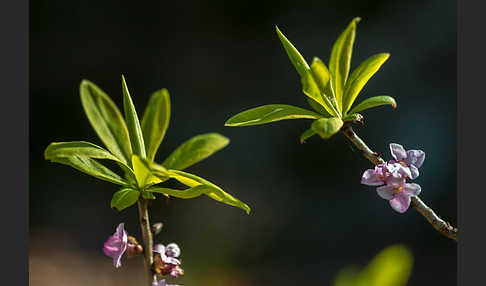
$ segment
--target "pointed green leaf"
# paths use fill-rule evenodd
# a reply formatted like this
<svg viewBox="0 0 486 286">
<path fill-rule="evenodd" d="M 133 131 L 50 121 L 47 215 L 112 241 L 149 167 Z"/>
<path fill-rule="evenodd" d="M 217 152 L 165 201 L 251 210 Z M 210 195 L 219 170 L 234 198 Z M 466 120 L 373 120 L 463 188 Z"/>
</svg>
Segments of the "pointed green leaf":
<svg viewBox="0 0 486 286">
<path fill-rule="evenodd" d="M 375 96 L 377 97 L 372 97 L 364 100 L 353 108 L 349 113 L 349 114 L 353 114 L 373 107 L 384 105 L 391 105 L 395 110 L 396 106 L 396 102 L 393 97 L 387 96 Z"/>
<path fill-rule="evenodd" d="M 143 189 L 144 188 L 148 186 L 156 184 L 162 182 L 162 180 L 154 175 L 151 171 L 150 167 L 149 162 L 145 161 L 138 156 L 133 154 L 132 159 L 132 164 L 135 175 L 138 185 L 138 187 Z"/>
<path fill-rule="evenodd" d="M 306 95 L 324 107 L 328 113 L 339 118 L 340 114 L 339 110 L 337 107 L 336 99 L 332 90 L 331 83 L 329 79 L 329 73 L 324 63 L 318 58 L 314 58 L 312 65 L 310 70 L 307 70 L 305 74 L 301 79 L 304 94 Z"/>
<path fill-rule="evenodd" d="M 107 151 L 101 147 L 91 143 L 82 141 L 75 141 L 71 142 L 54 142 L 49 145 L 44 152 L 44 156 L 46 160 L 54 161 L 58 158 L 83 157 L 94 159 L 103 159 L 112 160 L 116 162 L 130 178 L 134 178 L 134 174 L 130 167 L 120 159 Z"/>
<path fill-rule="evenodd" d="M 384 62 L 391 56 L 387 53 L 382 53 L 372 56 L 360 64 L 351 74 L 347 82 L 346 83 L 343 100 L 343 112 L 346 114 L 351 107 L 359 93 L 368 81 L 379 69 Z"/>
<path fill-rule="evenodd" d="M 225 122 L 225 126 L 248 126 L 264 124 L 277 121 L 288 119 L 314 119 L 321 118 L 321 115 L 311 111 L 297 107 L 289 105 L 279 104 L 273 104 L 269 105 L 266 105 L 250 109 L 237 114 L 229 119 Z"/>
<path fill-rule="evenodd" d="M 326 139 L 330 137 L 339 131 L 343 124 L 343 120 L 333 117 L 335 118 L 322 118 L 318 120 L 315 120 L 312 124 L 312 128 L 316 133 L 320 135 L 321 138 Z"/>
<path fill-rule="evenodd" d="M 82 172 L 97 178 L 103 180 L 116 184 L 124 186 L 130 185 L 126 181 L 118 175 L 95 160 L 87 157 L 71 156 L 73 157 L 59 157 L 49 158 L 50 161 L 59 163 L 70 166 Z"/>
<path fill-rule="evenodd" d="M 168 170 L 169 176 L 190 187 L 192 190 L 188 196 L 195 195 L 199 192 L 203 193 L 207 195 L 213 199 L 229 205 L 238 207 L 244 210 L 249 214 L 250 210 L 249 206 L 239 200 L 233 196 L 225 192 L 219 187 L 212 183 L 202 178 L 192 174 L 181 171 L 175 170 Z M 192 187 L 202 186 L 201 185 L 206 187 L 204 188 L 201 187 L 195 190 Z M 153 186 L 152 188 L 147 189 L 147 191 L 154 190 Z M 176 193 L 171 195 L 177 196 Z M 172 194 L 165 192 L 165 194 Z M 161 193 L 164 193 L 162 190 Z"/>
<path fill-rule="evenodd" d="M 139 155 L 141 157 L 145 159 L 146 155 L 143 136 L 138 117 L 137 113 L 126 84 L 124 76 L 122 74 L 122 85 L 123 95 L 124 111 L 128 129 L 133 152 L 133 154 Z"/>
<path fill-rule="evenodd" d="M 343 95 L 343 90 L 348 77 L 349 72 L 353 46 L 355 38 L 357 24 L 361 19 L 358 17 L 353 19 L 347 27 L 338 38 L 334 44 L 332 50 L 329 63 L 329 68 L 331 75 L 332 86 L 333 86 L 337 101 L 339 105 L 339 111 L 343 111 L 342 103 Z"/>
<path fill-rule="evenodd" d="M 128 188 L 124 188 L 116 192 L 113 196 L 111 202 L 111 208 L 115 209 L 119 211 L 120 211 L 136 203 L 140 195 L 140 192 L 136 190 Z"/>
<path fill-rule="evenodd" d="M 304 143 L 305 141 L 306 140 L 311 137 L 315 135 L 317 133 L 311 128 L 307 129 L 300 137 L 300 143 Z"/>
<path fill-rule="evenodd" d="M 167 89 L 162 89 L 153 93 L 143 115 L 141 125 L 147 157 L 149 160 L 153 161 L 156 153 L 163 139 L 169 124 L 170 116 L 170 98 Z"/>
<path fill-rule="evenodd" d="M 186 141 L 173 152 L 169 156 L 162 164 L 165 168 L 182 170 L 208 157 L 223 148 L 229 144 L 229 139 L 217 133 L 208 133 L 206 134 L 197 135 Z"/>
<path fill-rule="evenodd" d="M 90 123 L 97 134 L 108 150 L 125 163 L 129 162 L 132 151 L 127 126 L 119 110 L 110 98 L 97 86 L 93 83 L 87 80 L 83 80 L 80 85 L 80 95 L 83 107 Z"/>
<path fill-rule="evenodd" d="M 277 26 L 276 27 L 276 31 L 279 38 L 289 58 L 299 74 L 302 78 L 304 76 L 306 71 L 310 69 L 309 66 L 305 60 L 295 47 L 292 44 L 281 32 Z"/>
</svg>

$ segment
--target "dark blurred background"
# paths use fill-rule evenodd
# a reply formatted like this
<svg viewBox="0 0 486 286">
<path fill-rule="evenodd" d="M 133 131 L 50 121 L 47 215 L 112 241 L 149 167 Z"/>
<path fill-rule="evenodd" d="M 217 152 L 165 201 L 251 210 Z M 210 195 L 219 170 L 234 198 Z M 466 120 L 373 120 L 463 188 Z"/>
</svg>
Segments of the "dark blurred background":
<svg viewBox="0 0 486 286">
<path fill-rule="evenodd" d="M 327 141 L 314 137 L 304 144 L 299 144 L 299 135 L 311 125 L 309 120 L 290 120 L 262 126 L 235 128 L 222 126 L 227 118 L 243 110 L 265 104 L 282 103 L 308 108 L 298 77 L 276 35 L 274 26 L 278 25 L 309 62 L 316 55 L 327 63 L 333 42 L 353 17 L 360 16 L 352 62 L 352 69 L 369 56 L 381 52 L 389 52 L 391 57 L 360 93 L 358 101 L 377 95 L 391 95 L 397 100 L 398 108 L 381 107 L 363 112 L 366 124 L 354 129 L 373 149 L 390 159 L 388 143 L 401 143 L 408 149 L 423 149 L 427 158 L 416 181 L 422 186 L 422 199 L 442 217 L 456 225 L 456 5 L 455 1 L 231 1 L 165 1 L 121 3 L 117 1 L 39 1 L 30 1 L 30 261 L 31 285 L 136 285 L 143 279 L 142 259 L 124 260 L 122 269 L 114 269 L 109 258 L 102 254 L 103 241 L 124 221 L 129 232 L 140 238 L 136 206 L 117 214 L 108 205 L 117 186 L 93 178 L 62 165 L 50 163 L 43 159 L 43 150 L 52 141 L 86 140 L 102 145 L 83 112 L 78 90 L 80 81 L 87 78 L 99 85 L 121 108 L 122 104 L 120 75 L 124 74 L 140 116 L 152 92 L 165 86 L 171 94 L 172 110 L 170 126 L 156 158 L 159 163 L 183 141 L 197 134 L 208 132 L 220 132 L 231 139 L 231 144 L 208 159 L 187 169 L 212 181 L 251 206 L 253 212 L 249 216 L 239 209 L 220 204 L 206 197 L 189 200 L 156 200 L 151 207 L 152 221 L 164 221 L 165 227 L 157 242 L 177 242 L 182 248 L 183 267 L 187 273 L 176 282 L 187 285 L 330 285 L 339 270 L 348 265 L 363 265 L 385 246 L 403 242 L 413 253 L 415 261 L 409 285 L 456 285 L 456 243 L 440 235 L 413 208 L 403 214 L 395 213 L 386 201 L 377 196 L 374 188 L 359 184 L 361 173 L 372 166 L 340 134 Z"/>
</svg>

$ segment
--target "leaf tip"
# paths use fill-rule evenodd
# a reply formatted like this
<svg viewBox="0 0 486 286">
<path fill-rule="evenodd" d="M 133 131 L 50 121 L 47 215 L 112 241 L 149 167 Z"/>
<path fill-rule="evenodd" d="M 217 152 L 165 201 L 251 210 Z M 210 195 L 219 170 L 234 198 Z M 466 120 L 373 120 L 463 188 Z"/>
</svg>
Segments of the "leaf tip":
<svg viewBox="0 0 486 286">
<path fill-rule="evenodd" d="M 361 21 L 361 17 L 355 17 L 355 19 L 354 17 L 352 21 L 356 24 L 360 22 Z"/>
</svg>

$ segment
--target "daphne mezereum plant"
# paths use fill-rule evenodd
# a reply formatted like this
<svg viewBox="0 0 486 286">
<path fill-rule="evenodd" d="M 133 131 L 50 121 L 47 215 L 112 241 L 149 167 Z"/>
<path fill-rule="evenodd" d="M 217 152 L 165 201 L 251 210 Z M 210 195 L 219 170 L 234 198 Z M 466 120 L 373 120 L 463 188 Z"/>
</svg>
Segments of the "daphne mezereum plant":
<svg viewBox="0 0 486 286">
<path fill-rule="evenodd" d="M 93 83 L 83 79 L 80 88 L 80 95 L 84 110 L 93 128 L 107 149 L 85 141 L 63 142 L 53 142 L 45 149 L 45 158 L 50 161 L 67 165 L 87 174 L 120 186 L 119 190 L 112 196 L 111 207 L 120 211 L 137 203 L 142 234 L 143 246 L 134 237 L 128 235 L 122 222 L 117 228 L 115 232 L 104 244 L 104 253 L 113 258 L 115 267 L 121 267 L 121 256 L 133 257 L 144 252 L 144 261 L 149 285 L 168 285 L 163 278 L 168 275 L 175 277 L 183 273 L 179 260 L 180 250 L 177 244 L 157 244 L 154 248 L 152 235 L 160 232 L 160 224 L 150 225 L 148 210 L 149 203 L 156 198 L 155 194 L 161 194 L 167 197 L 171 196 L 184 199 L 194 198 L 204 194 L 217 201 L 240 208 L 249 213 L 250 207 L 207 180 L 182 170 L 204 159 L 229 144 L 229 139 L 217 133 L 209 133 L 196 136 L 183 143 L 160 164 L 154 162 L 155 155 L 163 139 L 169 124 L 170 114 L 170 102 L 168 90 L 164 89 L 154 92 L 150 99 L 140 123 L 123 75 L 122 82 L 124 117 L 109 96 Z M 170 179 L 174 179 L 190 188 L 182 190 L 168 188 L 158 185 Z M 102 164 L 99 160 L 113 160 L 121 169 L 122 176 Z"/>
<path fill-rule="evenodd" d="M 354 18 L 333 45 L 329 61 L 329 70 L 323 61 L 315 56 L 310 67 L 299 52 L 276 26 L 276 31 L 281 42 L 293 65 L 300 76 L 304 94 L 313 111 L 289 105 L 279 104 L 265 105 L 244 111 L 232 117 L 226 121 L 225 126 L 248 126 L 264 124 L 287 119 L 313 119 L 311 126 L 300 137 L 301 143 L 316 134 L 324 139 L 328 139 L 338 132 L 342 132 L 376 168 L 364 172 L 361 183 L 369 185 L 378 186 L 377 191 L 379 196 L 390 201 L 391 208 L 401 213 L 405 212 L 410 204 L 422 214 L 436 230 L 447 237 L 456 240 L 458 230 L 437 216 L 434 211 L 425 205 L 418 196 L 421 190 L 419 184 L 407 183 L 407 179 L 415 179 L 419 174 L 418 170 L 425 158 L 425 153 L 420 150 L 412 150 L 406 151 L 401 145 L 392 143 L 390 147 L 394 160 L 387 163 L 377 153 L 372 151 L 354 132 L 351 126 L 354 122 L 363 122 L 363 117 L 359 112 L 374 107 L 384 105 L 390 105 L 395 109 L 396 103 L 392 97 L 386 96 L 376 96 L 364 100 L 352 107 L 363 87 L 389 57 L 388 53 L 380 53 L 372 56 L 362 62 L 349 76 L 352 51 L 356 32 L 356 27 L 361 18 Z"/>
</svg>

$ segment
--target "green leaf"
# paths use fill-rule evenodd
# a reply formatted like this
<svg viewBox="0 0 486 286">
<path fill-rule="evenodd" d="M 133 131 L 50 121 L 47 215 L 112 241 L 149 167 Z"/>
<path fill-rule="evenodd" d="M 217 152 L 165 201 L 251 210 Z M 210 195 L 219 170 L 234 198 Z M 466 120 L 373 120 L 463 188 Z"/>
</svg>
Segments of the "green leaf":
<svg viewBox="0 0 486 286">
<path fill-rule="evenodd" d="M 156 153 L 163 139 L 169 124 L 170 116 L 170 98 L 167 89 L 162 89 L 153 93 L 145 110 L 142 119 L 141 126 L 146 150 L 147 158 L 153 162 Z"/>
<path fill-rule="evenodd" d="M 196 187 L 202 185 L 206 187 L 211 187 L 206 190 L 201 188 L 201 189 L 192 190 L 190 196 L 199 192 L 203 193 L 215 200 L 232 206 L 238 207 L 246 211 L 247 215 L 250 213 L 250 209 L 248 205 L 242 202 L 233 196 L 225 192 L 219 187 L 212 183 L 202 178 L 192 174 L 181 171 L 175 170 L 168 170 L 169 176 L 190 187 Z M 149 191 L 153 190 L 155 188 L 150 188 L 146 190 Z M 165 193 L 162 190 L 161 193 Z M 172 194 L 166 193 L 170 195 Z M 173 194 L 171 195 L 177 196 Z"/>
<path fill-rule="evenodd" d="M 391 56 L 387 53 L 381 53 L 376 55 L 372 56 L 360 64 L 351 74 L 347 82 L 346 83 L 343 100 L 343 111 L 346 115 L 347 112 L 351 107 L 359 93 L 368 81 L 379 69 L 384 62 Z"/>
<path fill-rule="evenodd" d="M 150 167 L 149 162 L 146 161 L 142 159 L 138 156 L 133 154 L 132 159 L 132 164 L 135 175 L 138 185 L 139 188 L 145 188 L 148 186 L 156 184 L 162 182 L 162 180 L 153 174 Z"/>
<path fill-rule="evenodd" d="M 349 114 L 342 120 L 345 122 L 350 122 L 350 121 L 354 123 L 354 122 L 358 122 L 363 123 L 364 121 L 364 119 L 362 115 L 358 113 L 351 113 L 353 114 Z"/>
<path fill-rule="evenodd" d="M 124 188 L 116 192 L 113 196 L 111 202 L 111 208 L 115 209 L 119 211 L 120 211 L 136 203 L 140 195 L 140 192 L 136 190 L 128 188 Z"/>
<path fill-rule="evenodd" d="M 276 31 L 279 38 L 289 58 L 299 74 L 302 78 L 305 75 L 306 71 L 310 69 L 309 66 L 305 60 L 295 47 L 292 44 L 281 32 L 277 26 L 276 27 Z"/>
<path fill-rule="evenodd" d="M 307 129 L 300 137 L 300 143 L 304 143 L 305 141 L 306 140 L 311 137 L 315 135 L 317 133 L 311 128 Z"/>
<path fill-rule="evenodd" d="M 97 134 L 108 150 L 125 163 L 127 163 L 130 159 L 132 152 L 128 130 L 124 120 L 119 110 L 110 98 L 97 86 L 93 83 L 87 80 L 83 80 L 80 85 L 80 95 L 83 107 L 90 123 Z"/>
<path fill-rule="evenodd" d="M 334 89 L 337 101 L 339 105 L 339 110 L 343 112 L 343 106 L 342 102 L 343 96 L 343 91 L 349 72 L 353 46 L 355 38 L 357 24 L 360 20 L 360 18 L 356 16 L 338 38 L 334 44 L 331 53 L 329 64 L 329 69 L 330 69 L 332 85 Z"/>
<path fill-rule="evenodd" d="M 127 123 L 130 139 L 132 147 L 133 153 L 143 158 L 147 157 L 146 156 L 145 148 L 144 144 L 144 140 L 138 117 L 127 87 L 124 76 L 122 74 L 122 81 L 123 99 L 125 116 Z"/>
<path fill-rule="evenodd" d="M 396 106 L 396 102 L 393 97 L 387 96 L 375 96 L 377 97 L 372 97 L 364 100 L 353 108 L 349 113 L 349 114 L 353 114 L 373 107 L 384 105 L 391 105 L 395 110 Z"/>
<path fill-rule="evenodd" d="M 333 118 L 322 118 L 318 120 L 315 120 L 312 124 L 312 128 L 316 133 L 320 135 L 321 138 L 326 139 L 330 137 L 339 131 L 343 124 L 343 121 L 340 119 L 335 117 Z"/>
<path fill-rule="evenodd" d="M 87 157 L 71 156 L 73 157 L 59 157 L 49 158 L 50 161 L 59 163 L 70 166 L 82 172 L 97 178 L 103 180 L 116 184 L 120 185 L 125 186 L 129 185 L 125 180 L 118 175 L 95 160 Z"/>
<path fill-rule="evenodd" d="M 317 102 L 325 108 L 328 113 L 334 116 L 339 117 L 340 113 L 337 108 L 336 104 L 336 100 L 333 92 L 331 87 L 329 83 L 329 73 L 323 62 L 317 58 L 314 58 L 312 65 L 310 70 L 307 70 L 305 74 L 301 79 L 304 94 L 311 98 Z"/>
<path fill-rule="evenodd" d="M 54 142 L 49 145 L 44 152 L 44 156 L 46 160 L 50 160 L 56 162 L 57 158 L 83 157 L 94 159 L 103 159 L 112 160 L 118 163 L 125 173 L 132 178 L 134 178 L 134 174 L 130 167 L 120 159 L 107 151 L 101 147 L 91 143 L 82 141 L 75 141 L 71 142 Z"/>
<path fill-rule="evenodd" d="M 225 126 L 248 126 L 264 124 L 277 121 L 288 119 L 317 119 L 322 117 L 321 115 L 311 111 L 297 107 L 289 105 L 279 104 L 273 104 L 269 105 L 266 105 L 250 109 L 237 114 L 229 119 L 225 122 Z"/>
<path fill-rule="evenodd" d="M 405 286 L 410 276 L 413 263 L 413 257 L 409 250 L 404 245 L 393 245 L 382 250 L 368 265 L 362 272 L 359 277 L 356 286 Z"/>
<path fill-rule="evenodd" d="M 173 152 L 169 156 L 162 164 L 165 168 L 182 170 L 208 157 L 223 148 L 229 144 L 229 139 L 217 133 L 208 133 L 204 134 L 198 135 L 186 141 Z"/>
<path fill-rule="evenodd" d="M 308 103 L 313 109 L 324 117 L 333 117 L 323 106 L 311 98 L 309 97 L 306 98 Z"/>
</svg>

